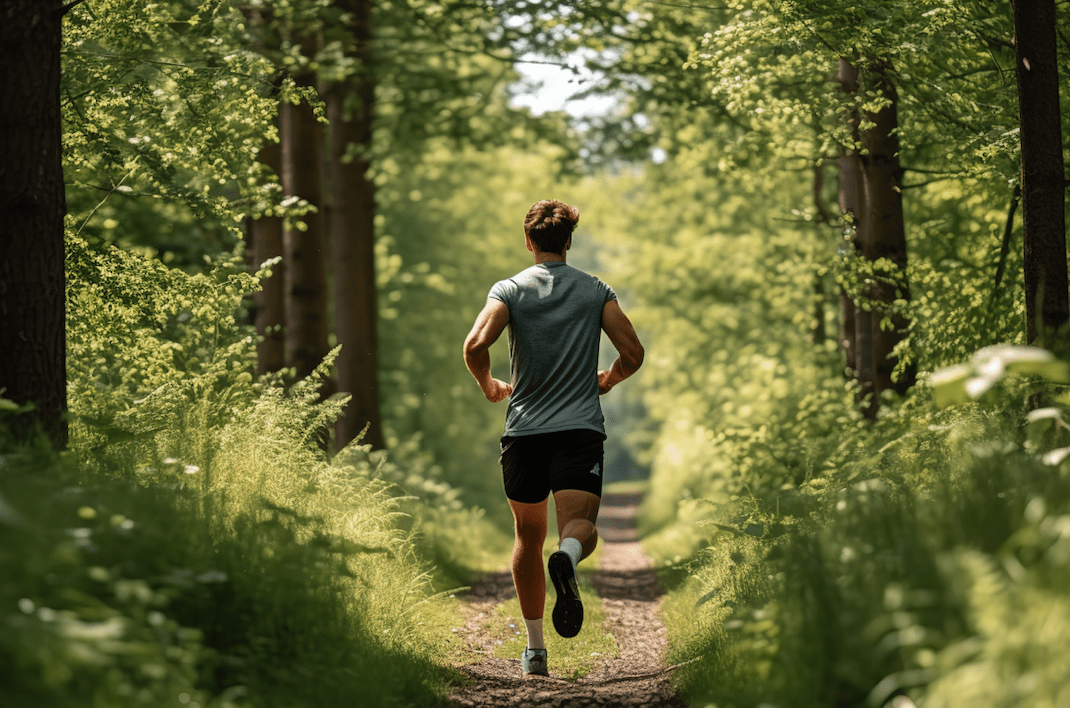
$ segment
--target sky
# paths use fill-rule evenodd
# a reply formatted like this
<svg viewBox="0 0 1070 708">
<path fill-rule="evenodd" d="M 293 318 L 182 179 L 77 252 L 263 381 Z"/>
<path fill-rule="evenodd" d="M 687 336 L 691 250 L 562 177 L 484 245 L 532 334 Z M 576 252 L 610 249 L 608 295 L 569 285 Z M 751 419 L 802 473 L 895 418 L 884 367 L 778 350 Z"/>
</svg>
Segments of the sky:
<svg viewBox="0 0 1070 708">
<path fill-rule="evenodd" d="M 527 106 L 536 114 L 551 111 L 564 110 L 577 117 L 586 117 L 603 114 L 612 110 L 616 102 L 612 97 L 592 97 L 570 100 L 572 95 L 585 89 L 594 75 L 582 68 L 582 58 L 577 55 L 564 59 L 581 68 L 579 74 L 559 65 L 529 62 L 524 62 L 517 65 L 518 69 L 525 78 L 525 83 L 531 83 L 532 87 L 530 91 L 519 94 L 512 101 L 513 106 Z"/>
</svg>

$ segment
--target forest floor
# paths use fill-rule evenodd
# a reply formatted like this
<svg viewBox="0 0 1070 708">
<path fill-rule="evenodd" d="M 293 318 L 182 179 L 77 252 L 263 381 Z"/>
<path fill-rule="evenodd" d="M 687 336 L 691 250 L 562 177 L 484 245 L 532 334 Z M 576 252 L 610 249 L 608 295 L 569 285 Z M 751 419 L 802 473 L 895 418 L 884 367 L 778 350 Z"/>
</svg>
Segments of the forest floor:
<svg viewBox="0 0 1070 708">
<path fill-rule="evenodd" d="M 670 667 L 665 666 L 666 632 L 658 611 L 663 592 L 649 558 L 643 553 L 635 527 L 635 516 L 641 494 L 611 491 L 603 497 L 598 524 L 603 549 L 589 581 L 600 598 L 605 616 L 602 629 L 615 640 L 616 650 L 594 660 L 584 675 L 573 680 L 555 673 L 554 656 L 550 657 L 550 677 L 523 676 L 519 658 L 500 658 L 493 626 L 502 604 L 516 597 L 509 570 L 489 574 L 474 584 L 464 599 L 466 624 L 456 631 L 466 646 L 462 655 L 469 663 L 456 667 L 471 679 L 451 694 L 446 705 L 457 708 L 481 708 L 503 706 L 570 708 L 577 706 L 612 708 L 629 706 L 686 708 L 687 704 L 670 684 Z M 554 632 L 549 619 L 552 599 L 547 604 L 546 633 Z"/>
</svg>

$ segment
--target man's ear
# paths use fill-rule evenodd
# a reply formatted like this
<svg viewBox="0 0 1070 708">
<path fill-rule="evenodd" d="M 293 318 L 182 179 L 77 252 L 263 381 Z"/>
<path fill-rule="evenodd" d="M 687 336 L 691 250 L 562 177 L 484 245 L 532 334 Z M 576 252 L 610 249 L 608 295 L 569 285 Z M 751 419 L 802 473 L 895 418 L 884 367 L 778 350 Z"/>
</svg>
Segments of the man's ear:
<svg viewBox="0 0 1070 708">
<path fill-rule="evenodd" d="M 566 251 L 571 249 L 572 245 L 572 236 L 570 235 L 565 248 Z"/>
<path fill-rule="evenodd" d="M 525 230 L 525 245 L 527 250 L 534 253 L 534 247 L 533 243 L 530 238 L 529 234 Z"/>
</svg>

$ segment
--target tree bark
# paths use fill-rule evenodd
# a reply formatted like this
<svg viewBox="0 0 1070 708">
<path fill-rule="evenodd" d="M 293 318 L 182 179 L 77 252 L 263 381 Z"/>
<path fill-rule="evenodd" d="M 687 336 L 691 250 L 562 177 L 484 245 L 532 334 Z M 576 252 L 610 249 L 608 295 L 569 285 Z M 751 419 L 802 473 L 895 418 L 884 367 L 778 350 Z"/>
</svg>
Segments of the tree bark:
<svg viewBox="0 0 1070 708">
<path fill-rule="evenodd" d="M 298 379 L 308 376 L 328 352 L 327 321 L 327 294 L 323 229 L 318 211 L 321 207 L 321 180 L 322 130 L 310 107 L 305 104 L 294 105 L 286 102 L 280 108 L 280 129 L 282 160 L 282 181 L 286 194 L 303 198 L 317 210 L 306 214 L 301 218 L 307 229 L 289 228 L 283 231 L 285 319 L 285 366 L 294 368 Z M 298 86 L 311 86 L 314 82 L 314 74 L 295 77 Z"/>
<path fill-rule="evenodd" d="M 898 98 L 896 88 L 887 78 L 887 67 L 880 65 L 871 68 L 874 85 L 890 102 L 876 113 L 867 113 L 867 119 L 874 124 L 865 134 L 863 164 L 865 191 L 865 237 L 860 240 L 862 256 L 871 261 L 885 259 L 892 262 L 900 272 L 900 289 L 888 282 L 889 273 L 878 270 L 878 280 L 867 295 L 872 300 L 889 306 L 896 299 L 909 300 L 909 292 L 901 276 L 907 264 L 906 242 L 901 187 L 902 172 L 899 157 L 898 124 Z M 872 317 L 873 367 L 874 394 L 877 398 L 885 390 L 895 390 L 901 394 L 913 384 L 914 376 L 911 371 L 905 371 L 898 382 L 892 382 L 892 373 L 898 361 L 892 353 L 895 346 L 905 337 L 909 323 L 902 317 L 879 305 Z M 891 322 L 891 329 L 881 328 L 881 321 L 886 315 Z"/>
<path fill-rule="evenodd" d="M 326 101 L 331 130 L 329 172 L 331 195 L 331 217 L 329 221 L 329 239 L 334 278 L 334 331 L 342 349 L 336 365 L 338 389 L 353 396 L 335 430 L 335 445 L 340 448 L 356 438 L 368 427 L 361 441 L 376 448 L 385 446 L 379 411 L 377 376 L 377 316 L 375 262 L 375 185 L 367 176 L 375 110 L 375 80 L 372 50 L 372 0 L 348 0 L 336 3 L 350 16 L 350 26 L 356 45 L 354 53 L 360 67 L 348 83 L 334 84 L 327 92 Z"/>
<path fill-rule="evenodd" d="M 39 425 L 56 447 L 66 447 L 68 431 L 64 415 L 66 410 L 64 224 L 66 209 L 61 158 L 60 74 L 61 2 L 50 0 L 10 0 L 5 3 L 0 29 L 0 70 L 4 74 L 0 96 L 0 308 L 0 396 L 20 404 L 33 403 L 35 409 L 16 418 L 14 433 L 17 439 L 27 439 Z"/>
<path fill-rule="evenodd" d="M 898 139 L 897 92 L 887 77 L 887 67 L 877 63 L 868 68 L 873 86 L 888 99 L 888 104 L 876 112 L 867 112 L 866 119 L 873 124 L 863 135 L 859 131 L 859 116 L 853 112 L 848 116 L 856 145 L 861 145 L 862 150 L 848 150 L 840 160 L 839 198 L 841 211 L 855 225 L 853 245 L 857 253 L 869 261 L 887 259 L 901 270 L 906 267 L 907 257 L 902 202 Z M 843 337 L 848 355 L 848 368 L 852 365 L 859 384 L 859 399 L 864 414 L 871 419 L 876 417 L 882 392 L 890 389 L 902 392 L 914 382 L 913 371 L 904 372 L 899 381 L 893 382 L 891 376 L 897 362 L 892 353 L 895 346 L 905 335 L 908 324 L 901 316 L 888 313 L 887 305 L 898 299 L 910 299 L 904 280 L 899 290 L 887 281 L 890 274 L 878 271 L 876 281 L 863 291 L 866 306 L 860 306 L 841 294 L 844 329 Z M 858 70 L 847 60 L 841 58 L 838 77 L 843 91 L 849 93 L 858 92 Z M 893 327 L 887 331 L 880 325 L 887 314 Z"/>
<path fill-rule="evenodd" d="M 1066 325 L 1070 318 L 1066 261 L 1065 226 L 1065 196 L 1066 182 L 1063 163 L 1056 41 L 1056 10 L 1054 0 L 1012 0 L 1015 34 L 1016 72 L 1019 97 L 1023 226 L 1023 246 L 1027 342 L 1065 350 Z"/>
<path fill-rule="evenodd" d="M 272 267 L 272 276 L 261 281 L 261 291 L 254 294 L 254 322 L 261 339 L 258 345 L 258 370 L 261 375 L 280 370 L 285 367 L 285 259 Z M 249 228 L 252 259 L 251 268 L 255 271 L 268 259 L 284 255 L 283 223 L 281 217 L 262 217 L 251 222 Z M 262 148 L 259 159 L 278 174 L 282 173 L 280 144 L 268 141 Z"/>
<path fill-rule="evenodd" d="M 823 345 L 827 337 L 825 322 L 825 315 L 826 299 L 823 279 L 819 273 L 814 273 L 812 289 L 812 322 L 810 338 L 812 343 L 816 345 Z M 823 164 L 816 164 L 813 169 L 812 195 L 815 212 L 815 220 L 823 229 L 833 223 L 833 218 L 826 205 L 824 185 L 825 179 Z"/>
<path fill-rule="evenodd" d="M 847 148 L 839 159 L 838 196 L 839 207 L 851 233 L 850 245 L 845 241 L 840 247 L 858 252 L 858 223 L 865 211 L 862 164 L 858 148 Z M 841 314 L 840 321 L 840 339 L 845 355 L 845 367 L 848 375 L 858 377 L 859 368 L 857 358 L 856 325 L 856 304 L 842 289 L 840 295 Z M 846 59 L 840 59 L 838 70 L 838 79 L 843 93 L 858 94 L 858 70 Z M 853 141 L 856 145 L 860 142 L 858 113 L 852 109 L 846 118 L 851 128 Z"/>
<path fill-rule="evenodd" d="M 255 273 L 263 263 L 272 258 L 281 257 L 280 261 L 271 268 L 272 275 L 261 281 L 261 290 L 252 296 L 251 316 L 260 338 L 258 345 L 258 371 L 260 375 L 281 370 L 286 366 L 285 341 L 285 268 L 283 222 L 281 217 L 264 216 L 248 222 L 247 235 L 247 265 L 250 271 Z M 245 6 L 241 9 L 249 25 L 253 39 L 252 45 L 255 50 L 274 60 L 280 48 L 274 30 L 274 10 L 272 6 Z M 258 156 L 259 161 L 273 172 L 281 182 L 283 173 L 281 142 L 265 141 Z M 275 122 L 280 131 L 282 105 Z M 279 86 L 277 81 L 272 87 L 274 95 L 278 95 Z"/>
</svg>

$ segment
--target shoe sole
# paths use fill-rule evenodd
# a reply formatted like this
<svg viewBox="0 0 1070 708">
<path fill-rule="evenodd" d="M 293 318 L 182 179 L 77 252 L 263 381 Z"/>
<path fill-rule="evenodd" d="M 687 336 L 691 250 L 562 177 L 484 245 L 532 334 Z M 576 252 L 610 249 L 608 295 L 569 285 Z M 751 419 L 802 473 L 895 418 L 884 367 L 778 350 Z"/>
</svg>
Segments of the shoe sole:
<svg viewBox="0 0 1070 708">
<path fill-rule="evenodd" d="M 524 672 L 524 675 L 529 676 L 539 676 L 548 677 L 549 675 L 547 670 L 545 666 L 535 667 L 531 669 Z"/>
<path fill-rule="evenodd" d="M 571 560 L 567 554 L 561 551 L 557 551 L 550 556 L 548 563 L 549 575 L 555 589 L 557 597 L 552 614 L 553 625 L 558 634 L 564 637 L 569 638 L 576 636 L 582 627 L 583 619 L 583 607 L 579 595 L 574 571 Z"/>
</svg>

